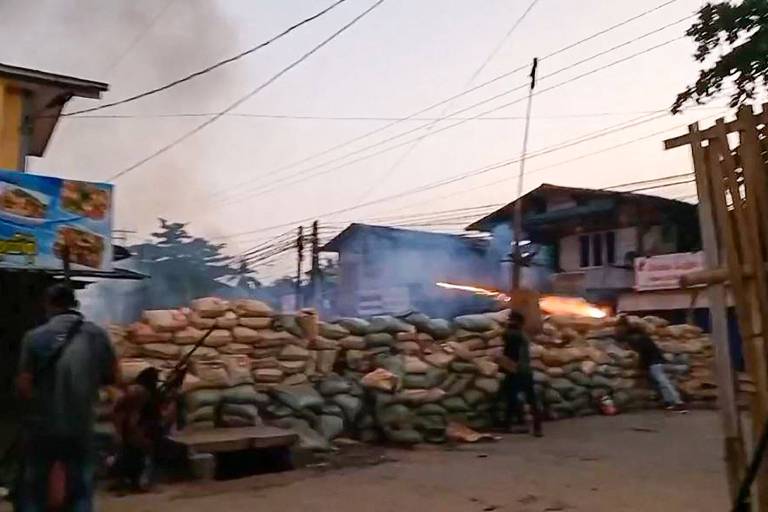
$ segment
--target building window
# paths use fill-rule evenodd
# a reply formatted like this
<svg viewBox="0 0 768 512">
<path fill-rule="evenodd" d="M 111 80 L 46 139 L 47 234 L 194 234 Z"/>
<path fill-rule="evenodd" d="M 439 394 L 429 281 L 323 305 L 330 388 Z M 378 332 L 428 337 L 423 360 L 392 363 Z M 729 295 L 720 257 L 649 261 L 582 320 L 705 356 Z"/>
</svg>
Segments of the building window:
<svg viewBox="0 0 768 512">
<path fill-rule="evenodd" d="M 603 237 L 602 233 L 592 234 L 592 266 L 603 266 Z"/>
<path fill-rule="evenodd" d="M 599 267 L 605 264 L 611 265 L 615 264 L 616 254 L 616 236 L 614 231 L 600 233 L 595 233 L 588 235 L 581 235 L 579 238 L 579 248 L 580 268 L 595 267 Z"/>
<path fill-rule="evenodd" d="M 610 265 L 616 264 L 616 239 L 615 232 L 611 231 L 606 233 L 606 262 Z"/>
<path fill-rule="evenodd" d="M 580 267 L 586 267 L 590 266 L 590 237 L 587 235 L 583 235 L 579 237 L 580 253 Z"/>
</svg>

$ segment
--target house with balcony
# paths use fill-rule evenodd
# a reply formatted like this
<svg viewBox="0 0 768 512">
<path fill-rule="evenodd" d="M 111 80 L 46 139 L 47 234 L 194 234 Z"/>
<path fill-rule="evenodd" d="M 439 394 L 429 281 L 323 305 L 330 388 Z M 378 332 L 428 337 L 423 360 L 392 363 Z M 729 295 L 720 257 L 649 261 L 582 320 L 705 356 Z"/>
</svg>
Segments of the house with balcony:
<svg viewBox="0 0 768 512">
<path fill-rule="evenodd" d="M 495 237 L 511 239 L 509 228 L 518 201 L 522 201 L 524 254 L 530 255 L 528 261 L 537 262 L 536 254 L 548 254 L 547 258 L 535 265 L 528 264 L 523 270 L 524 278 L 535 271 L 540 275 L 533 286 L 543 292 L 584 297 L 591 301 L 616 307 L 622 294 L 634 292 L 636 285 L 634 263 L 637 258 L 698 251 L 700 243 L 696 205 L 651 195 L 567 187 L 544 184 L 530 192 L 467 226 L 466 230 L 492 233 Z"/>
</svg>

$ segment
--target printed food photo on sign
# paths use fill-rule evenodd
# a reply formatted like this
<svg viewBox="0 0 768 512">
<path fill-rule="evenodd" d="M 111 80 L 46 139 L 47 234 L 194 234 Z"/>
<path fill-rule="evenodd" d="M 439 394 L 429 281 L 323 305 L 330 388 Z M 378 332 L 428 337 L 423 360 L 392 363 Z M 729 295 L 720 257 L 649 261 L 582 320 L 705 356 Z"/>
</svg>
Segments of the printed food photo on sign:
<svg viewBox="0 0 768 512">
<path fill-rule="evenodd" d="M 16 218 L 19 220 L 36 219 L 45 219 L 47 212 L 49 199 L 46 195 L 5 182 L 0 182 L 0 212 L 7 217 Z"/>
<path fill-rule="evenodd" d="M 110 191 L 91 183 L 65 180 L 62 183 L 60 195 L 60 201 L 62 210 L 95 220 L 103 220 L 109 211 L 110 203 Z"/>
<path fill-rule="evenodd" d="M 58 258 L 63 259 L 64 253 L 64 247 L 69 247 L 69 260 L 71 263 L 85 266 L 93 268 L 100 268 L 105 248 L 104 238 L 100 235 L 71 226 L 60 226 L 57 231 L 56 240 L 54 244 L 54 253 Z"/>
</svg>

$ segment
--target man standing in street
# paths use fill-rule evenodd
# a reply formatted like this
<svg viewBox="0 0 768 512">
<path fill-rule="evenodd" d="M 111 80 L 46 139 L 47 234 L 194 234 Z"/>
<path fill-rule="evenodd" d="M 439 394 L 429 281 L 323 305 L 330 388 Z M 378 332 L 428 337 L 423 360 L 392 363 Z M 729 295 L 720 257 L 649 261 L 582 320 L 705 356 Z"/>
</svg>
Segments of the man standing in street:
<svg viewBox="0 0 768 512">
<path fill-rule="evenodd" d="M 665 360 L 661 351 L 651 338 L 642 328 L 632 325 L 626 316 L 620 316 L 616 328 L 616 336 L 619 341 L 625 343 L 632 350 L 638 354 L 640 361 L 640 366 L 644 369 L 659 391 L 665 403 L 667 410 L 683 413 L 688 412 L 677 390 L 666 374 L 664 367 Z"/>
<path fill-rule="evenodd" d="M 538 400 L 536 396 L 530 358 L 530 347 L 528 339 L 523 331 L 524 321 L 524 316 L 516 311 L 510 311 L 508 324 L 504 334 L 504 352 L 498 363 L 505 375 L 499 395 L 506 400 L 504 415 L 504 427 L 511 430 L 513 423 L 513 418 L 518 425 L 525 425 L 525 415 L 523 406 L 519 400 L 518 395 L 523 392 L 533 420 L 533 434 L 537 437 L 542 437 L 541 412 Z"/>
<path fill-rule="evenodd" d="M 20 364 L 17 385 L 19 394 L 26 407 L 23 469 L 20 482 L 18 510 L 22 512 L 34 512 L 53 509 L 87 512 L 93 510 L 92 499 L 94 462 L 90 456 L 94 422 L 94 406 L 98 399 L 98 391 L 101 386 L 115 383 L 117 376 L 116 357 L 106 331 L 83 318 L 77 310 L 77 303 L 73 290 L 61 283 L 46 290 L 45 307 L 49 319 L 46 324 L 27 333 L 22 343 Z"/>
</svg>

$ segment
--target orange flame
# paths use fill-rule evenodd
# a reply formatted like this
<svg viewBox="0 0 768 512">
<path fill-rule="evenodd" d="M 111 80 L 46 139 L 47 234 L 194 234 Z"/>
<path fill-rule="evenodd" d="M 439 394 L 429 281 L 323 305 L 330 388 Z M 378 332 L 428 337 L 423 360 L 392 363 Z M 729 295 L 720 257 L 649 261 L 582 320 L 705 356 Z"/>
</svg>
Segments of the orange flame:
<svg viewBox="0 0 768 512">
<path fill-rule="evenodd" d="M 607 312 L 599 307 L 579 297 L 567 297 L 550 295 L 541 297 L 539 301 L 539 307 L 544 313 L 595 318 L 604 318 L 608 316 Z M 507 302 L 511 301 L 509 295 L 499 291 L 480 287 L 441 282 L 435 284 L 441 288 L 471 292 L 475 294 L 494 298 L 500 301 Z"/>
</svg>

